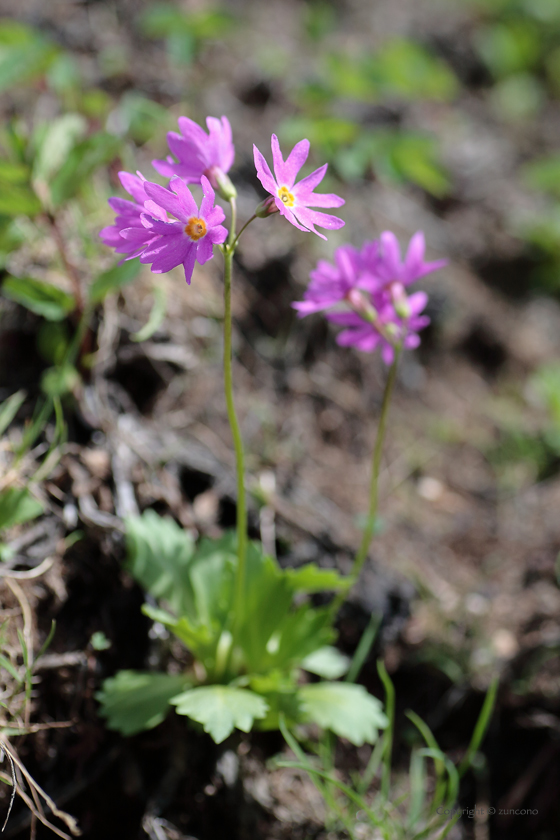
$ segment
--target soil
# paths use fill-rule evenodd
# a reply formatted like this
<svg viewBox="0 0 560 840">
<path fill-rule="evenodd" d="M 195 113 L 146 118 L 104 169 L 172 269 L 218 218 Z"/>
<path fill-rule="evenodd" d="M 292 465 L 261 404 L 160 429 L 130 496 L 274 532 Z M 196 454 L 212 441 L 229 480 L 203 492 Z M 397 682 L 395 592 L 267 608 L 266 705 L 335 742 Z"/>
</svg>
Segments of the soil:
<svg viewBox="0 0 560 840">
<path fill-rule="evenodd" d="M 437 133 L 454 185 L 453 196 L 438 202 L 415 187 L 398 187 L 370 178 L 349 187 L 332 180 L 346 200 L 344 230 L 330 236 L 328 244 L 302 236 L 277 217 L 249 227 L 234 268 L 235 384 L 251 482 L 274 480 L 273 531 L 265 536 L 283 566 L 312 561 L 348 572 L 367 498 L 370 452 L 386 374 L 382 361 L 336 346 L 334 331 L 318 317 L 297 320 L 291 302 L 300 298 L 316 260 L 347 240 L 356 245 L 390 227 L 404 243 L 418 228 L 425 231 L 431 258 L 449 257 L 449 267 L 425 280 L 432 323 L 418 352 L 403 359 L 381 479 L 381 525 L 360 585 L 339 615 L 340 648 L 352 654 L 372 611 L 382 616 L 379 634 L 360 681 L 381 698 L 375 662 L 381 655 L 395 683 L 397 702 L 396 774 L 407 772 L 412 728 L 403 712 L 412 708 L 430 725 L 443 749 L 458 759 L 467 746 L 492 674 L 501 674 L 497 706 L 483 749 L 485 763 L 461 787 L 460 807 L 535 811 L 532 815 L 465 816 L 450 837 L 501 840 L 554 840 L 560 832 L 560 598 L 556 560 L 560 547 L 560 461 L 549 453 L 539 473 L 526 461 L 500 468 L 493 455 L 514 422 L 539 435 L 546 418 L 528 383 L 535 368 L 559 358 L 560 305 L 533 285 L 534 256 L 509 232 L 511 214 L 527 212 L 535 201 L 512 174 L 529 151 L 553 149 L 558 101 L 531 125 L 507 125 L 493 116 L 486 94 L 489 81 L 466 37 L 472 14 L 464 5 L 425 0 L 349 0 L 335 5 L 339 23 L 332 43 L 377 46 L 390 36 L 412 35 L 432 45 L 451 63 L 465 86 L 453 104 L 391 105 L 404 125 Z M 277 733 L 236 734 L 218 747 L 175 714 L 154 730 L 126 739 L 105 730 L 94 697 L 104 678 L 123 668 L 164 668 L 176 651 L 140 612 L 144 594 L 123 570 L 123 518 L 148 508 L 172 517 L 195 534 L 216 535 L 235 524 L 233 457 L 222 389 L 220 327 L 222 290 L 218 257 L 197 271 L 188 288 L 178 271 L 156 278 L 168 295 L 167 317 L 150 341 L 138 344 L 130 336 L 148 321 L 154 278 L 149 272 L 105 302 L 92 329 L 97 363 L 66 410 L 70 442 L 43 489 L 47 511 L 16 555 L 16 569 L 35 568 L 47 555 L 55 558 L 47 574 L 20 584 L 33 610 L 38 647 L 55 619 L 57 629 L 34 686 L 33 722 L 69 722 L 13 742 L 29 771 L 60 807 L 75 815 L 85 838 L 254 838 L 333 838 L 326 828 L 324 806 L 306 775 L 267 764 L 284 747 Z M 251 143 L 265 150 L 279 120 L 293 112 L 289 92 L 313 61 L 299 24 L 304 4 L 293 0 L 237 0 L 227 6 L 245 22 L 225 40 L 208 44 L 190 71 L 167 63 L 163 44 L 142 37 L 136 20 L 145 3 L 2 1 L 2 15 L 39 26 L 75 54 L 89 81 L 116 96 L 126 90 L 140 91 L 178 115 L 228 114 L 236 138 L 240 218 L 247 218 L 261 197 L 251 162 Z M 0 397 L 22 387 L 30 394 L 18 418 L 30 415 L 43 364 L 33 347 L 40 319 L 3 300 L 0 354 Z M 50 113 L 49 94 L 36 90 L 0 100 L 4 116 L 12 109 L 33 116 Z M 28 273 L 64 283 L 35 244 L 18 256 Z M 116 45 L 127 57 L 126 68 L 113 76 L 104 75 L 98 56 Z M 369 752 L 340 744 L 338 758 L 342 773 L 365 765 Z M 4 833 L 9 838 L 27 837 L 31 817 L 17 804 Z M 62 225 L 84 278 L 92 275 L 68 215 Z M 164 151 L 164 133 L 136 151 L 140 171 Z M 17 612 L 18 602 L 0 578 L 2 609 Z M 93 650 L 90 637 L 101 630 L 111 643 L 106 651 Z M 108 212 L 86 221 L 92 235 L 111 218 Z M 254 504 L 250 516 L 252 536 L 259 537 L 262 518 Z M 276 53 L 294 57 L 288 69 L 275 72 Z M 63 538 L 79 527 L 84 537 L 68 549 Z M 7 809 L 8 789 L 1 786 L 0 810 Z M 10 532 L 14 545 L 31 526 Z M 38 825 L 38 839 L 50 833 Z"/>
</svg>

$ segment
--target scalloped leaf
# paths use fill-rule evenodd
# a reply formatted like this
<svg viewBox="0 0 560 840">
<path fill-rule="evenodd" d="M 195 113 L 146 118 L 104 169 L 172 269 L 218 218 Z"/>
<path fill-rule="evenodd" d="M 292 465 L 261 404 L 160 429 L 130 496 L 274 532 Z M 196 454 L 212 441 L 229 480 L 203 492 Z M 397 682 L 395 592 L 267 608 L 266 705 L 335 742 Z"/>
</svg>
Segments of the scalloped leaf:
<svg viewBox="0 0 560 840">
<path fill-rule="evenodd" d="M 322 677 L 325 679 L 335 680 L 347 673 L 350 667 L 351 660 L 336 648 L 332 646 L 323 646 L 310 654 L 301 662 L 301 666 L 304 670 Z"/>
<path fill-rule="evenodd" d="M 357 746 L 376 741 L 379 729 L 385 728 L 388 724 L 388 720 L 382 710 L 381 702 L 369 694 L 363 686 L 340 682 L 320 682 L 303 686 L 299 690 L 299 696 L 302 702 L 306 719 L 347 739 Z"/>
<path fill-rule="evenodd" d="M 215 685 L 195 688 L 182 693 L 171 700 L 178 714 L 185 715 L 203 725 L 204 731 L 211 735 L 215 743 L 221 743 L 230 735 L 234 728 L 249 732 L 255 720 L 265 718 L 269 706 L 262 697 L 249 690 L 230 686 Z"/>
<path fill-rule="evenodd" d="M 156 599 L 163 599 L 168 602 L 172 610 L 178 614 L 192 607 L 194 595 L 187 570 L 191 564 L 194 552 L 194 543 L 191 536 L 172 520 L 160 517 L 153 510 L 147 510 L 140 516 L 126 519 L 126 536 L 128 553 L 127 566 L 133 577 Z"/>
<path fill-rule="evenodd" d="M 108 728 L 116 730 L 127 736 L 156 726 L 162 722 L 168 712 L 171 699 L 190 682 L 182 675 L 174 675 L 124 670 L 104 681 L 102 688 L 95 696 L 101 705 L 100 714 L 107 719 Z"/>
</svg>

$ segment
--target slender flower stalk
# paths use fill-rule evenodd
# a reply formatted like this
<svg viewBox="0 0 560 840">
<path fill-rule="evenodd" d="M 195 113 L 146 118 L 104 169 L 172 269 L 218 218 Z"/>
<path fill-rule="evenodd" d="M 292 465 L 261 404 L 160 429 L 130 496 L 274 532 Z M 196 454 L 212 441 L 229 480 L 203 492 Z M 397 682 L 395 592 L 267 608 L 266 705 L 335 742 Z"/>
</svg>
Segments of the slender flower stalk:
<svg viewBox="0 0 560 840">
<path fill-rule="evenodd" d="M 368 515 L 360 546 L 355 557 L 351 574 L 352 585 L 356 582 L 367 556 L 374 532 L 378 507 L 378 484 L 383 447 L 390 405 L 395 384 L 397 371 L 402 345 L 398 345 L 394 351 L 394 358 L 389 370 L 384 392 L 373 452 L 370 482 Z"/>
<path fill-rule="evenodd" d="M 231 212 L 231 224 L 228 242 L 224 248 L 224 388 L 228 417 L 233 439 L 236 462 L 237 488 L 237 552 L 238 560 L 235 579 L 234 600 L 234 641 L 235 637 L 236 624 L 243 613 L 243 599 L 245 580 L 247 537 L 247 517 L 245 485 L 244 449 L 234 401 L 232 373 L 232 334 L 231 289 L 233 255 L 235 250 L 236 206 L 235 197 L 230 200 Z"/>
</svg>

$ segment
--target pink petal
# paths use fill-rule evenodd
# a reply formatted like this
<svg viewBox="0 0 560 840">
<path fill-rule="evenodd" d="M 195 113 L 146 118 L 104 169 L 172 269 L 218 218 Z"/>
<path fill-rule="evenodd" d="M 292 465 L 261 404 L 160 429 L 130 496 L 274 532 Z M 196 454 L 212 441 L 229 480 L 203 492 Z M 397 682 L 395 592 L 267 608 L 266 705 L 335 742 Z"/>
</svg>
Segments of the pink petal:
<svg viewBox="0 0 560 840">
<path fill-rule="evenodd" d="M 215 244 L 222 244 L 226 239 L 228 235 L 228 231 L 224 226 L 220 225 L 216 225 L 209 230 L 207 237 Z"/>
<path fill-rule="evenodd" d="M 186 282 L 190 285 L 192 274 L 193 273 L 197 250 L 195 243 L 189 242 L 190 246 L 183 259 L 183 264 L 185 275 Z"/>
<path fill-rule="evenodd" d="M 331 208 L 343 206 L 345 204 L 345 200 L 335 194 L 329 194 L 310 193 L 306 194 L 298 194 L 298 203 L 306 206 Z"/>
<path fill-rule="evenodd" d="M 285 166 L 281 151 L 279 146 L 279 142 L 277 137 L 274 133 L 271 138 L 271 143 L 273 158 L 273 167 L 277 183 L 281 186 L 287 186 L 285 178 Z"/>
<path fill-rule="evenodd" d="M 309 152 L 310 144 L 308 140 L 304 139 L 295 145 L 287 159 L 284 165 L 284 177 L 283 182 L 290 190 L 294 186 L 297 175 L 307 159 Z"/>
<path fill-rule="evenodd" d="M 416 316 L 423 311 L 427 304 L 428 300 L 428 295 L 422 291 L 418 291 L 408 297 L 408 304 L 410 309 L 411 315 Z"/>
<path fill-rule="evenodd" d="M 175 192 L 184 209 L 187 218 L 193 215 L 198 215 L 198 207 L 189 188 L 181 178 L 175 177 L 170 182 L 170 189 Z"/>
<path fill-rule="evenodd" d="M 302 196 L 306 193 L 311 192 L 323 179 L 329 164 L 325 164 L 312 173 L 301 180 L 293 188 L 293 194 L 299 197 Z M 295 148 L 292 153 L 295 151 Z"/>
<path fill-rule="evenodd" d="M 145 188 L 148 196 L 157 203 L 161 207 L 175 216 L 185 223 L 189 214 L 185 214 L 185 210 L 182 202 L 172 193 L 159 185 L 150 182 L 146 182 Z"/>
<path fill-rule="evenodd" d="M 198 247 L 197 251 L 196 258 L 199 264 L 203 264 L 213 257 L 213 244 L 209 237 L 206 236 L 198 242 Z"/>
<path fill-rule="evenodd" d="M 254 159 L 257 175 L 264 189 L 276 197 L 279 189 L 273 177 L 269 167 L 264 157 L 254 144 L 253 148 L 254 154 Z"/>
<path fill-rule="evenodd" d="M 425 250 L 425 239 L 422 231 L 417 231 L 410 240 L 405 259 L 405 271 L 407 276 L 415 275 L 422 267 Z"/>
<path fill-rule="evenodd" d="M 181 134 L 186 138 L 201 148 L 207 142 L 208 137 L 202 128 L 195 122 L 189 118 L 183 116 L 178 118 L 178 123 Z"/>
<path fill-rule="evenodd" d="M 392 364 L 394 357 L 394 351 L 393 347 L 386 342 L 383 342 L 381 354 L 382 358 L 386 365 Z"/>
<path fill-rule="evenodd" d="M 293 225 L 297 228 L 308 233 L 308 229 L 300 224 L 291 209 L 288 208 L 279 198 L 275 198 L 275 202 L 278 209 L 281 214 Z"/>
<path fill-rule="evenodd" d="M 388 274 L 390 274 L 392 279 L 398 279 L 401 272 L 401 256 L 398 241 L 393 233 L 389 231 L 384 231 L 380 237 L 381 249 L 383 261 L 387 269 Z"/>
<path fill-rule="evenodd" d="M 201 182 L 203 193 L 203 199 L 200 208 L 200 215 L 202 218 L 206 218 L 213 208 L 215 201 L 215 193 L 207 177 L 202 174 Z"/>
<path fill-rule="evenodd" d="M 315 224 L 328 230 L 336 230 L 342 228 L 346 223 L 337 217 L 307 208 L 296 207 L 296 212 L 297 218 L 312 231 Z"/>
<path fill-rule="evenodd" d="M 122 185 L 127 192 L 134 198 L 137 203 L 141 204 L 145 201 L 146 197 L 144 189 L 144 185 L 146 182 L 142 180 L 137 176 L 122 170 L 118 175 Z"/>
</svg>

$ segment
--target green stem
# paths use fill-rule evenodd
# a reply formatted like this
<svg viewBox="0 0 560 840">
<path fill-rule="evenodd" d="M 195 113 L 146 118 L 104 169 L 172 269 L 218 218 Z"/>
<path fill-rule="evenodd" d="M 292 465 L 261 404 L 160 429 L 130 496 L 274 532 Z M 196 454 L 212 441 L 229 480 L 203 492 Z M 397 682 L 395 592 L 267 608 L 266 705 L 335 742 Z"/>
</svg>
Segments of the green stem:
<svg viewBox="0 0 560 840">
<path fill-rule="evenodd" d="M 231 210 L 231 221 L 227 244 L 232 256 L 235 249 L 235 245 L 238 238 L 235 233 L 237 224 L 237 207 L 235 198 L 231 198 L 229 201 Z"/>
<path fill-rule="evenodd" d="M 254 215 L 248 219 L 248 220 L 243 226 L 231 244 L 234 249 L 237 245 L 238 241 L 245 230 L 257 217 L 257 215 Z"/>
<path fill-rule="evenodd" d="M 395 384 L 398 364 L 401 351 L 401 344 L 395 348 L 394 359 L 389 371 L 384 393 L 373 453 L 368 516 L 361 543 L 355 558 L 351 574 L 352 584 L 357 580 L 368 553 L 375 527 L 378 504 L 378 482 L 389 408 Z"/>
<path fill-rule="evenodd" d="M 233 439 L 236 461 L 237 485 L 237 547 L 238 559 L 235 582 L 233 624 L 235 640 L 235 631 L 243 611 L 247 539 L 247 515 L 245 494 L 243 445 L 234 403 L 232 376 L 232 326 L 231 303 L 231 284 L 233 253 L 232 247 L 228 244 L 224 250 L 224 386 L 228 417 Z M 235 205 L 232 199 L 232 231 L 235 221 Z"/>
</svg>

